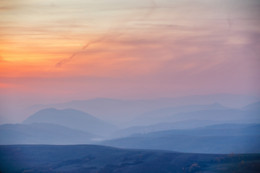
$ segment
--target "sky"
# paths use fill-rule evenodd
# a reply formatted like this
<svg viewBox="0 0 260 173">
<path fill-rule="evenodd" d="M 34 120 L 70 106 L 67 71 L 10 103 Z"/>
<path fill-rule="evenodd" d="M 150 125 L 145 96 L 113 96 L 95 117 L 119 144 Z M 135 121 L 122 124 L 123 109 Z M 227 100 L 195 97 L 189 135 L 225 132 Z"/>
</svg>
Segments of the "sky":
<svg viewBox="0 0 260 173">
<path fill-rule="evenodd" d="M 128 1 L 114 0 L 0 0 L 0 100 L 3 105 L 14 104 L 24 104 L 49 103 L 80 99 L 86 99 L 99 97 L 120 98 L 144 98 L 173 97 L 190 95 L 224 93 L 250 95 L 259 95 L 260 39 L 260 1 L 256 0 L 135 0 Z"/>
</svg>

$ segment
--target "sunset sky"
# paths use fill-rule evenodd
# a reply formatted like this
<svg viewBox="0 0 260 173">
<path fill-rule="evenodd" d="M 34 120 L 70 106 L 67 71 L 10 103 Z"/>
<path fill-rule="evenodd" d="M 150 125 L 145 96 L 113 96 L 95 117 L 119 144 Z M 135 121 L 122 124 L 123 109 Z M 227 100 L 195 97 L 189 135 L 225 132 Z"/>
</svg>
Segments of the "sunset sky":
<svg viewBox="0 0 260 173">
<path fill-rule="evenodd" d="M 145 98 L 172 97 L 199 94 L 232 93 L 231 94 L 259 95 L 260 35 L 260 0 L 254 0 L 131 0 L 125 1 L 119 0 L 0 0 L 0 91 L 2 103 L 22 102 L 39 103 L 54 102 L 101 97 L 118 98 Z"/>
</svg>

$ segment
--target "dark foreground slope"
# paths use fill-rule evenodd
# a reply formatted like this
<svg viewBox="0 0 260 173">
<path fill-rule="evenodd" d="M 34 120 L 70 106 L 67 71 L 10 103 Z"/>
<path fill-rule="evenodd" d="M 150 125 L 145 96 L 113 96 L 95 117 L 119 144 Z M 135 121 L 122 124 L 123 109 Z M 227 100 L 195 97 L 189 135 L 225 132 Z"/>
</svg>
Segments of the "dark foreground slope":
<svg viewBox="0 0 260 173">
<path fill-rule="evenodd" d="M 185 172 L 246 172 L 251 173 L 260 171 L 260 154 L 221 155 L 199 154 L 188 154 L 163 151 L 143 150 L 135 150 L 119 149 L 108 147 L 89 145 L 54 146 L 48 145 L 18 145 L 16 146 L 0 146 L 0 166 L 1 172 L 78 172 L 93 173 L 91 172 L 108 173 L 144 173 Z"/>
</svg>

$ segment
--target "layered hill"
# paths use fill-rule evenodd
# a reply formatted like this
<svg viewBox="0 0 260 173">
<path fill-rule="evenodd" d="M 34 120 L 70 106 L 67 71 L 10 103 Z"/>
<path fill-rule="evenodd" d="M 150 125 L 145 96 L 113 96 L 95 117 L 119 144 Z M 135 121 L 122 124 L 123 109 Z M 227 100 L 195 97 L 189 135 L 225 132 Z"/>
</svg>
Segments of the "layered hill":
<svg viewBox="0 0 260 173">
<path fill-rule="evenodd" d="M 0 128 L 0 143 L 1 145 L 6 144 L 4 145 L 19 144 L 83 144 L 92 143 L 97 137 L 97 136 L 89 133 L 73 129 L 58 125 L 54 124 L 40 123 L 34 123 L 30 124 L 9 124 L 1 125 Z"/>
<path fill-rule="evenodd" d="M 44 109 L 39 111 L 35 113 L 29 117 L 23 122 L 24 124 L 37 123 L 48 123 L 60 125 L 70 128 L 87 132 L 103 136 L 112 132 L 116 129 L 116 127 L 91 115 L 87 113 L 78 110 L 72 109 L 64 109 L 60 110 L 53 108 L 47 108 L 49 109 Z"/>
<path fill-rule="evenodd" d="M 110 146 L 126 148 L 149 149 L 156 149 L 177 151 L 182 152 L 205 153 L 256 153 L 260 152 L 260 124 L 222 124 L 192 129 L 179 129 L 146 133 L 132 135 L 132 136 L 104 141 L 100 144 Z"/>
</svg>

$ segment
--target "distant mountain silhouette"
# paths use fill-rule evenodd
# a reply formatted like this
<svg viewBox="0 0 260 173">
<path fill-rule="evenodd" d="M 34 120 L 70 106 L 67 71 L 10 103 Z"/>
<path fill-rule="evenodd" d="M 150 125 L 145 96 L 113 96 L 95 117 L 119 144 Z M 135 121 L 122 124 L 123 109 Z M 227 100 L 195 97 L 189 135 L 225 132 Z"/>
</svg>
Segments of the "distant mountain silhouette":
<svg viewBox="0 0 260 173">
<path fill-rule="evenodd" d="M 164 120 L 165 119 L 169 121 L 182 121 L 192 119 L 203 120 L 220 121 L 231 122 L 235 122 L 246 123 L 244 122 L 253 123 L 259 122 L 260 118 L 259 115 L 252 111 L 247 111 L 236 109 L 227 109 L 225 110 L 203 110 L 191 112 L 187 112 L 171 115 L 173 116 L 164 117 Z M 161 119 L 163 119 L 163 118 L 162 116 Z"/>
<path fill-rule="evenodd" d="M 131 123 L 131 124 L 138 125 L 149 125 L 161 122 L 164 122 L 162 121 L 168 122 L 169 121 L 168 117 L 170 117 L 176 114 L 184 113 L 188 112 L 192 112 L 204 110 L 227 110 L 231 108 L 229 108 L 217 103 L 212 103 L 214 104 L 198 105 L 189 105 L 173 107 L 168 107 L 157 109 L 150 111 L 144 113 L 136 117 Z M 165 121 L 165 118 L 167 118 L 167 120 Z M 196 119 L 196 117 L 193 118 Z"/>
<path fill-rule="evenodd" d="M 99 98 L 86 100 L 77 100 L 64 103 L 51 104 L 47 105 L 36 105 L 31 107 L 28 111 L 33 112 L 46 108 L 53 107 L 58 109 L 62 109 L 71 108 L 87 112 L 105 120 L 111 122 L 119 124 L 122 126 L 129 121 L 138 116 L 147 112 L 168 107 L 178 107 L 188 105 L 207 105 L 211 104 L 218 103 L 225 106 L 232 107 L 240 108 L 250 103 L 255 102 L 260 99 L 250 96 L 227 94 L 214 94 L 212 95 L 197 95 L 181 97 L 171 98 L 144 99 L 131 99 L 127 100 L 119 99 Z"/>
<path fill-rule="evenodd" d="M 259 112 L 250 110 L 233 109 L 222 106 L 217 104 L 211 105 L 192 105 L 188 106 L 176 107 L 161 109 L 145 113 L 135 118 L 130 124 L 135 125 L 150 125 L 167 122 L 167 123 L 174 122 L 187 121 L 194 120 L 211 121 L 231 123 L 251 123 L 260 122 Z"/>
<path fill-rule="evenodd" d="M 62 126 L 53 124 L 39 123 L 34 123 L 32 124 L 9 124 L 1 125 L 0 128 L 0 144 L 55 144 L 82 144 L 91 143 L 93 138 L 96 138 L 96 136 L 89 133 L 77 130 L 72 129 Z"/>
<path fill-rule="evenodd" d="M 258 102 L 256 102 L 248 105 L 243 108 L 245 110 L 258 111 L 260 112 L 260 101 Z"/>
<path fill-rule="evenodd" d="M 75 129 L 95 134 L 100 135 L 108 134 L 112 132 L 116 129 L 116 127 L 91 115 L 84 112 L 72 109 L 67 109 L 59 110 L 54 108 L 50 108 L 48 109 L 44 109 L 37 112 L 31 116 L 27 118 L 24 122 L 25 124 L 34 123 L 49 123 L 56 124 Z"/>
<path fill-rule="evenodd" d="M 189 120 L 173 122 L 164 122 L 151 125 L 143 126 L 132 126 L 127 128 L 121 129 L 113 133 L 113 137 L 124 137 L 129 136 L 135 134 L 141 134 L 159 131 L 171 130 L 176 129 L 189 129 L 207 126 L 209 125 L 225 123 L 223 121 L 219 121 L 201 120 L 191 119 Z"/>
<path fill-rule="evenodd" d="M 154 149 L 169 150 L 183 152 L 206 153 L 239 153 L 256 152 L 260 152 L 260 125 L 242 124 L 222 124 L 220 125 L 216 125 L 193 129 L 177 130 L 161 131 L 149 133 L 133 135 L 128 137 L 104 141 L 100 144 L 107 145 L 117 147 L 127 148 L 150 149 Z"/>
</svg>

